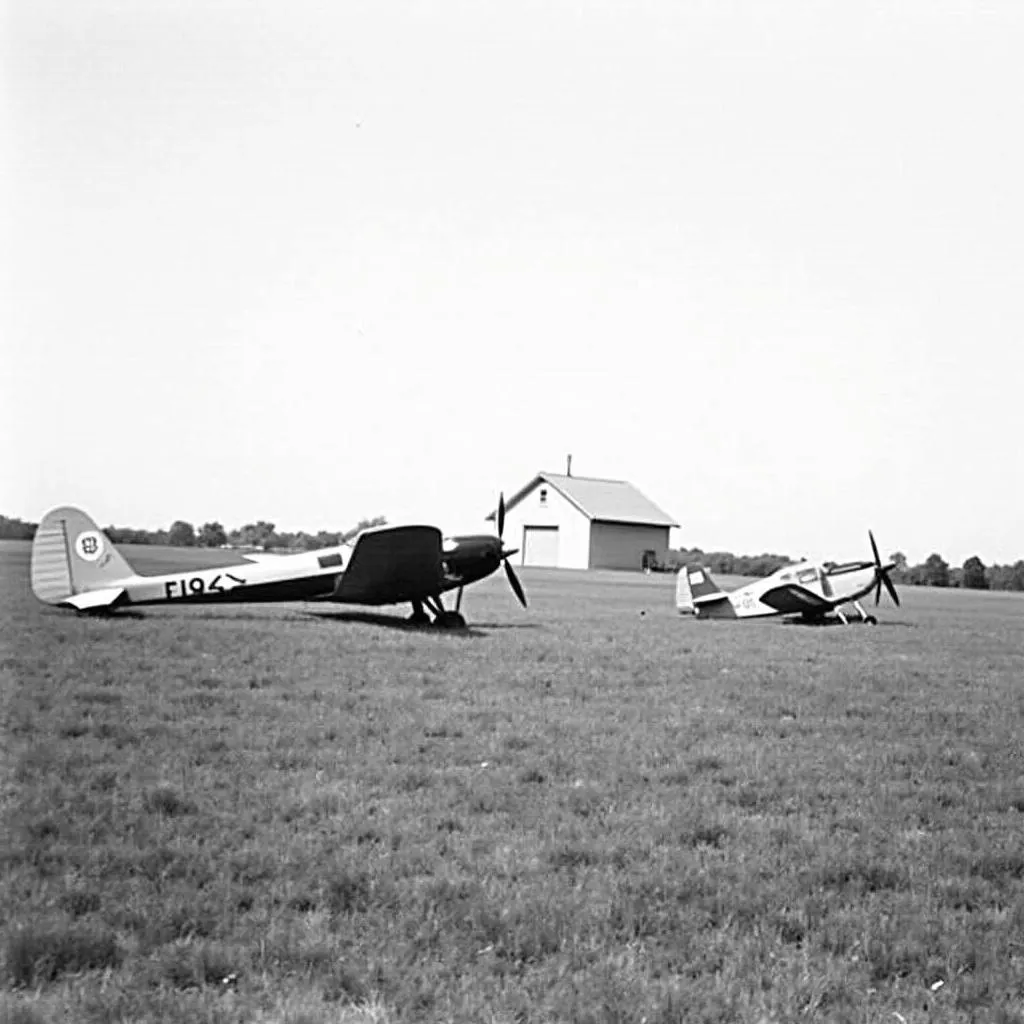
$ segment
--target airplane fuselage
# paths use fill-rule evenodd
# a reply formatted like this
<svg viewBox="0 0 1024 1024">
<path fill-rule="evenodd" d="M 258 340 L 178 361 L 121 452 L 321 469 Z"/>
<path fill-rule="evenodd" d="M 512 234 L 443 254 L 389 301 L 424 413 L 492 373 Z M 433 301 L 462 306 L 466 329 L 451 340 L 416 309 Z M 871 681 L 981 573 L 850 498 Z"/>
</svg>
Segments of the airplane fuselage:
<svg viewBox="0 0 1024 1024">
<path fill-rule="evenodd" d="M 414 622 L 432 621 L 447 628 L 466 625 L 459 611 L 463 588 L 494 573 L 502 564 L 516 597 L 525 608 L 526 598 L 508 559 L 515 551 L 505 551 L 500 535 L 470 535 L 445 538 L 436 527 L 427 525 L 381 526 L 362 531 L 352 543 L 288 555 L 261 554 L 239 555 L 236 564 L 141 576 L 86 513 L 72 506 L 58 506 L 44 516 L 33 539 L 30 573 L 32 590 L 41 602 L 82 612 L 101 613 L 128 605 L 237 603 L 248 602 L 319 601 L 378 606 L 411 602 Z M 459 591 L 454 610 L 446 609 L 441 596 L 449 590 Z"/>
<path fill-rule="evenodd" d="M 819 601 L 806 600 L 799 592 L 804 590 L 834 607 L 855 601 L 869 593 L 876 584 L 875 566 L 867 561 L 838 565 L 805 562 L 796 565 L 785 567 L 765 578 L 746 585 L 725 595 L 726 600 L 696 608 L 695 613 L 698 618 L 748 618 L 786 614 L 802 614 L 810 616 L 817 614 L 821 607 Z M 786 608 L 768 604 L 761 600 L 762 595 L 795 584 Z"/>
<path fill-rule="evenodd" d="M 109 582 L 106 586 L 125 590 L 117 605 L 150 605 L 164 603 L 208 604 L 215 603 L 270 602 L 301 600 L 318 601 L 338 600 L 335 593 L 351 554 L 349 546 L 340 546 L 288 555 L 266 555 L 235 565 L 146 576 L 135 573 Z M 445 538 L 441 580 L 436 593 L 442 593 L 473 583 L 490 575 L 501 565 L 501 544 L 497 537 L 486 535 Z"/>
</svg>

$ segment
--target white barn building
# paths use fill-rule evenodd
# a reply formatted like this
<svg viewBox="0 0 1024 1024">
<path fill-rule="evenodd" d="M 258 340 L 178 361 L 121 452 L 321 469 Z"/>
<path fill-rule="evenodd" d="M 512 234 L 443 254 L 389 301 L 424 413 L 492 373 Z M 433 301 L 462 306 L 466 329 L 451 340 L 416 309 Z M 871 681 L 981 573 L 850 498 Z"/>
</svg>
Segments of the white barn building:
<svg viewBox="0 0 1024 1024">
<path fill-rule="evenodd" d="M 581 569 L 602 568 L 639 570 L 643 567 L 645 553 L 652 553 L 657 560 L 663 561 L 669 546 L 669 530 L 679 525 L 629 482 L 572 476 L 541 472 L 507 501 L 504 535 L 505 547 L 519 547 L 517 563 L 526 566 L 543 566 Z M 494 521 L 497 513 L 493 512 L 486 519 Z"/>
</svg>

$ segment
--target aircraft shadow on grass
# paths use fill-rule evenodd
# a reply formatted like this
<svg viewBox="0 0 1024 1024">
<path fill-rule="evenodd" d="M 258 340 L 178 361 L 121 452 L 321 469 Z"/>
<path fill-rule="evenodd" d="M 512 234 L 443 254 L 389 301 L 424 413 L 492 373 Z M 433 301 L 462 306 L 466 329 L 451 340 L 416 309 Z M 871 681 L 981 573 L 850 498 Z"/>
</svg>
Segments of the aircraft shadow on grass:
<svg viewBox="0 0 1024 1024">
<path fill-rule="evenodd" d="M 411 621 L 407 618 L 399 616 L 368 612 L 306 611 L 302 617 L 327 623 L 353 623 L 371 625 L 399 631 L 415 633 L 425 633 L 435 635 L 448 635 L 463 639 L 476 639 L 486 637 L 487 633 L 476 626 L 440 629 L 431 622 L 424 623 Z"/>
<path fill-rule="evenodd" d="M 820 628 L 849 625 L 836 617 L 826 617 L 819 619 L 806 619 L 799 617 L 785 618 L 781 620 L 781 625 L 814 628 Z M 886 621 L 874 624 L 871 629 L 885 629 L 893 627 L 907 629 L 916 628 L 916 624 L 904 621 L 886 620 Z"/>
<path fill-rule="evenodd" d="M 316 611 L 297 612 L 291 611 L 281 618 L 270 615 L 233 610 L 224 612 L 205 608 L 199 614 L 187 616 L 194 621 L 219 620 L 237 622 L 248 621 L 273 622 L 302 621 L 317 620 L 327 622 L 367 624 L 405 632 L 451 635 L 456 637 L 473 639 L 486 637 L 491 630 L 529 630 L 543 628 L 535 623 L 517 623 L 487 622 L 465 627 L 452 627 L 440 629 L 432 622 L 419 623 L 400 616 L 368 612 Z M 91 614 L 93 619 L 101 621 L 125 620 L 150 621 L 167 617 L 159 611 L 156 615 L 136 609 L 122 609 Z"/>
<path fill-rule="evenodd" d="M 93 612 L 89 617 L 95 620 L 101 621 L 142 620 L 146 620 L 152 617 L 141 611 L 121 609 L 122 610 L 104 610 L 97 612 Z M 60 614 L 57 609 L 46 608 L 43 611 L 44 616 L 54 611 Z"/>
<path fill-rule="evenodd" d="M 543 624 L 531 622 L 484 622 L 474 624 L 482 629 L 491 630 L 510 631 L 544 630 L 545 628 Z"/>
<path fill-rule="evenodd" d="M 161 609 L 155 612 L 121 608 L 116 610 L 89 613 L 91 619 L 112 621 L 131 620 L 156 621 L 172 619 L 198 622 L 214 620 L 221 621 L 246 622 L 257 621 L 265 623 L 295 621 L 301 617 L 292 611 L 280 616 L 242 611 L 222 611 L 203 608 L 196 614 L 174 614 L 179 610 Z M 195 610 L 188 608 L 188 613 Z"/>
</svg>

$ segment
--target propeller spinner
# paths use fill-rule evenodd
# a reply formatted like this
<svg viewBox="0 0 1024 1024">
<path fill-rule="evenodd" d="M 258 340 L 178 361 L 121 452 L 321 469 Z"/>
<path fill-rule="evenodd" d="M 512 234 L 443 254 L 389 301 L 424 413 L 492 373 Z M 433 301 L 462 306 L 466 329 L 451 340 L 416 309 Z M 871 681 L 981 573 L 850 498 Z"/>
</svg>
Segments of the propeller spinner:
<svg viewBox="0 0 1024 1024">
<path fill-rule="evenodd" d="M 900 603 L 896 590 L 889 576 L 889 572 L 895 567 L 894 563 L 882 565 L 878 547 L 872 532 L 869 529 L 869 538 L 874 560 L 876 584 L 875 591 L 875 605 L 879 604 L 883 585 L 897 607 Z"/>
</svg>

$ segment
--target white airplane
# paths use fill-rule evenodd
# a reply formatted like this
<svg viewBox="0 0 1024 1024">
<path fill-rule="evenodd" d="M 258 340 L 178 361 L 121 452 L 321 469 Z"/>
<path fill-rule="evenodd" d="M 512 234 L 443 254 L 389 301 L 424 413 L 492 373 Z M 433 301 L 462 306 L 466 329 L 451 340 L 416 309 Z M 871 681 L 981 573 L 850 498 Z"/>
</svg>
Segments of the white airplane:
<svg viewBox="0 0 1024 1024">
<path fill-rule="evenodd" d="M 821 563 L 805 562 L 782 568 L 767 577 L 730 592 L 722 591 L 703 567 L 696 565 L 680 569 L 677 578 L 676 605 L 680 612 L 702 618 L 740 619 L 780 615 L 798 615 L 807 621 L 822 621 L 833 611 L 845 625 L 849 621 L 840 606 L 851 605 L 864 623 L 875 624 L 878 619 L 864 610 L 859 599 L 874 589 L 876 607 L 879 603 L 883 585 L 897 607 L 900 601 L 888 573 L 896 566 L 891 562 L 883 565 L 873 534 L 868 531 L 874 560 L 842 563 L 826 562 Z"/>
<path fill-rule="evenodd" d="M 375 605 L 411 602 L 414 611 L 409 621 L 420 624 L 432 622 L 444 628 L 466 627 L 460 611 L 463 588 L 494 573 L 503 563 L 511 588 L 524 608 L 527 602 L 520 583 L 509 561 L 515 550 L 505 550 L 502 541 L 505 505 L 500 497 L 497 521 L 498 535 L 445 537 L 433 526 L 380 527 L 363 531 L 351 546 L 347 544 L 298 554 L 246 559 L 242 564 L 148 576 L 137 574 L 88 514 L 74 507 L 59 507 L 45 514 L 34 537 L 31 559 L 31 584 L 36 597 L 45 603 L 84 612 L 107 612 L 133 605 L 262 602 L 303 600 Z M 454 611 L 444 607 L 442 593 L 458 590 Z"/>
</svg>

